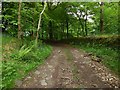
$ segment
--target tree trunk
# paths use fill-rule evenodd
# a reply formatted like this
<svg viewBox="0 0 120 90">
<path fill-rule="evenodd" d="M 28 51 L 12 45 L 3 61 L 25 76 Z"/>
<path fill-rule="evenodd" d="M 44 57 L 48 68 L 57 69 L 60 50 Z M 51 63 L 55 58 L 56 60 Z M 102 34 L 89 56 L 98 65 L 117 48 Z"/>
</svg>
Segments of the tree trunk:
<svg viewBox="0 0 120 90">
<path fill-rule="evenodd" d="M 120 0 L 118 3 L 118 34 L 120 34 Z"/>
<path fill-rule="evenodd" d="M 85 34 L 87 37 L 87 8 L 85 11 L 86 15 L 85 22 Z"/>
<path fill-rule="evenodd" d="M 49 28 L 48 26 L 49 30 L 49 39 L 52 40 L 53 39 L 53 35 L 52 26 L 52 21 L 50 19 L 49 24 Z"/>
<path fill-rule="evenodd" d="M 39 36 L 39 32 L 41 23 L 41 19 L 42 15 L 44 12 L 46 8 L 47 4 L 45 3 L 44 7 L 41 13 L 40 13 L 38 25 L 36 38 L 35 42 L 36 40 L 36 46 L 38 41 Z"/>
<path fill-rule="evenodd" d="M 84 26 L 79 16 L 79 22 L 81 26 L 83 34 L 84 36 Z"/>
<path fill-rule="evenodd" d="M 62 25 L 62 30 L 63 28 L 62 32 L 63 30 L 62 39 L 64 39 L 64 22 Z"/>
<path fill-rule="evenodd" d="M 43 28 L 42 31 L 42 40 L 44 38 L 43 33 Z"/>
<path fill-rule="evenodd" d="M 80 11 L 80 16 L 78 16 L 79 18 L 79 23 L 80 23 L 83 35 L 84 35 L 84 22 L 83 24 L 81 19 L 82 13 L 82 11 Z"/>
<path fill-rule="evenodd" d="M 85 20 L 85 34 L 87 37 L 87 20 Z"/>
<path fill-rule="evenodd" d="M 21 0 L 19 0 L 19 4 L 18 13 L 18 39 L 21 39 L 21 33 L 22 35 L 21 28 Z"/>
<path fill-rule="evenodd" d="M 79 37 L 79 33 L 80 29 L 78 26 L 77 35 L 77 39 Z"/>
<path fill-rule="evenodd" d="M 33 28 L 32 33 L 32 37 L 31 37 L 34 41 L 35 36 L 35 32 Z M 35 21 L 33 19 L 33 23 L 32 24 L 34 28 L 35 26 Z"/>
<path fill-rule="evenodd" d="M 69 30 L 68 22 L 68 18 L 67 17 L 66 22 L 67 34 L 67 40 L 68 38 L 69 34 L 68 36 L 69 32 L 68 30 Z"/>
<path fill-rule="evenodd" d="M 42 40 L 44 36 L 43 35 L 43 30 L 44 26 L 43 28 L 44 25 L 44 21 L 42 19 Z"/>
<path fill-rule="evenodd" d="M 104 2 L 101 2 L 100 7 L 100 32 L 103 33 L 104 31 L 104 21 L 103 18 L 104 20 L 103 10 Z"/>
</svg>

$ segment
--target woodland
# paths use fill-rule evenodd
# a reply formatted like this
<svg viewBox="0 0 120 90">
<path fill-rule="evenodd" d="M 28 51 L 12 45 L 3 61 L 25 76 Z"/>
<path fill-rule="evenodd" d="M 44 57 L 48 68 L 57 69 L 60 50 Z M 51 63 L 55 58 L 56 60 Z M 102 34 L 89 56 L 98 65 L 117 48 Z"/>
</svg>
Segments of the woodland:
<svg viewBox="0 0 120 90">
<path fill-rule="evenodd" d="M 120 42 L 120 33 L 119 35 L 120 27 L 120 2 L 56 2 L 53 0 L 53 2 L 22 2 L 19 0 L 19 2 L 2 2 L 0 5 L 2 5 L 0 18 L 2 22 L 0 26 L 2 29 L 0 36 L 1 41 L 2 41 L 0 46 L 2 53 L 2 59 L 0 63 L 1 71 L 1 81 L 0 87 L 1 89 L 18 87 L 23 88 L 27 87 L 28 88 L 33 87 L 38 88 L 46 88 L 44 87 L 53 88 L 79 88 L 100 87 L 104 87 L 120 88 L 119 84 L 120 68 L 119 52 Z M 37 79 L 42 82 L 41 85 L 36 85 L 33 81 L 28 80 L 29 85 L 25 81 L 26 78 L 31 77 L 28 79 L 35 78 L 35 70 L 37 70 L 39 74 L 36 75 L 43 77 L 42 73 L 48 72 L 43 69 L 37 69 L 44 66 L 48 70 L 50 69 L 46 63 L 51 64 L 54 70 L 50 72 L 45 76 L 49 78 L 49 74 L 53 75 L 50 81 L 44 80 L 37 78 L 36 80 L 37 84 L 38 84 L 41 83 L 37 81 Z M 102 74 L 102 76 L 98 75 L 89 80 L 90 75 L 95 75 L 94 73 L 98 74 L 101 73 L 105 73 L 105 75 Z M 97 83 L 95 77 L 100 78 L 103 76 L 103 78 L 98 81 L 100 83 Z M 67 67 L 71 71 L 72 75 L 69 73 L 67 73 Z M 84 70 L 81 65 L 78 65 L 79 62 L 83 63 Z M 62 77 L 66 75 L 69 74 L 68 78 Z M 109 86 L 105 86 L 104 82 L 108 83 Z M 28 76 L 30 72 L 32 72 L 32 76 Z M 95 64 L 94 68 L 91 63 Z M 90 63 L 86 61 L 89 59 Z M 60 71 L 62 67 L 63 71 Z M 100 70 L 94 70 L 95 68 Z M 80 82 L 81 79 L 84 82 Z M 60 72 L 65 72 L 64 74 Z M 59 75 L 55 73 L 60 73 Z M 86 62 L 85 64 L 82 62 Z M 60 79 L 60 81 L 56 81 Z M 85 83 L 85 79 L 87 83 Z M 52 83 L 52 81 L 56 83 Z M 105 68 L 104 70 L 103 65 Z M 93 83 L 92 85 L 89 84 Z"/>
</svg>

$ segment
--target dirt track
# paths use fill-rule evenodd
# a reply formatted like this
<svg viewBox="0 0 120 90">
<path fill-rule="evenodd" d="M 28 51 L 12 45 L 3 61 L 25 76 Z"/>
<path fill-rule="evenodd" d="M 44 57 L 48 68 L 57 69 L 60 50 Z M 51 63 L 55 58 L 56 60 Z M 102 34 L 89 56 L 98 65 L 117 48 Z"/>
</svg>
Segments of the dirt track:
<svg viewBox="0 0 120 90">
<path fill-rule="evenodd" d="M 53 52 L 51 56 L 46 60 L 44 64 L 39 66 L 36 70 L 31 72 L 28 76 L 23 79 L 22 83 L 18 83 L 15 85 L 19 88 L 108 88 L 112 87 L 116 88 L 119 87 L 118 81 L 119 79 L 110 72 L 111 71 L 102 65 L 102 64 L 95 61 L 91 60 L 91 58 L 88 54 L 81 50 L 79 51 L 78 49 L 71 47 L 67 45 L 57 44 L 59 45 L 53 45 Z"/>
</svg>

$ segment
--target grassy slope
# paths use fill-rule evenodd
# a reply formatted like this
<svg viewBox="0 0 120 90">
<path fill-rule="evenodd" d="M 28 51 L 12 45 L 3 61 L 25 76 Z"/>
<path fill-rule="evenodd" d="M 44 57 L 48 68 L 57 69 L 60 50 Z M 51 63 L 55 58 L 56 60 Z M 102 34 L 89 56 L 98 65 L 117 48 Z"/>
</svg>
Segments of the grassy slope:
<svg viewBox="0 0 120 90">
<path fill-rule="evenodd" d="M 120 64 L 118 52 L 117 48 L 116 50 L 114 50 L 111 48 L 103 46 L 95 45 L 89 45 L 91 44 L 86 45 L 82 44 L 83 45 L 79 45 L 75 46 L 86 51 L 87 52 L 91 53 L 96 56 L 98 56 L 102 59 L 102 63 L 107 67 L 109 68 L 115 73 L 120 76 L 120 72 L 118 72 Z"/>
<path fill-rule="evenodd" d="M 120 67 L 119 52 L 120 50 L 117 48 L 120 47 L 120 35 L 96 35 L 98 36 L 93 36 L 83 37 L 77 38 L 70 41 L 72 43 L 70 44 L 75 44 L 75 46 L 81 49 L 81 48 L 87 52 L 94 53 L 92 54 L 100 57 L 101 57 L 102 61 L 102 62 L 105 66 L 109 68 L 115 73 L 120 76 L 120 69 L 119 65 Z"/>
<path fill-rule="evenodd" d="M 27 75 L 27 73 L 31 71 L 31 70 L 36 68 L 36 67 L 44 62 L 45 58 L 49 56 L 52 50 L 52 48 L 50 46 L 46 45 L 42 45 L 38 48 L 36 49 L 38 50 L 32 50 L 27 54 L 23 57 L 18 59 L 16 59 L 16 57 L 18 54 L 19 49 L 20 45 L 20 40 L 19 42 L 16 38 L 8 37 L 2 37 L 2 54 L 3 58 L 2 63 L 2 88 L 9 88 L 14 87 L 14 85 L 15 81 L 20 79 L 26 75 Z"/>
</svg>

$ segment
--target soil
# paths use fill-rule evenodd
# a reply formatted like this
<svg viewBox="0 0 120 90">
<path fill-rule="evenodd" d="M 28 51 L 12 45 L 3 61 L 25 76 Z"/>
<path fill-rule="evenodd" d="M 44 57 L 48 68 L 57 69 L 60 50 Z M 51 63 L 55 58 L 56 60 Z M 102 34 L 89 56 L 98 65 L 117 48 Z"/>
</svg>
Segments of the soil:
<svg viewBox="0 0 120 90">
<path fill-rule="evenodd" d="M 53 51 L 51 55 L 51 56 L 46 59 L 44 64 L 40 65 L 37 69 L 29 73 L 23 80 L 19 81 L 16 82 L 16 87 L 19 88 L 120 88 L 119 77 L 114 74 L 107 68 L 102 64 L 99 62 L 92 60 L 91 55 L 90 55 L 82 50 L 78 50 L 77 48 L 72 47 L 68 45 L 62 44 L 56 44 L 51 46 L 53 46 Z"/>
</svg>

